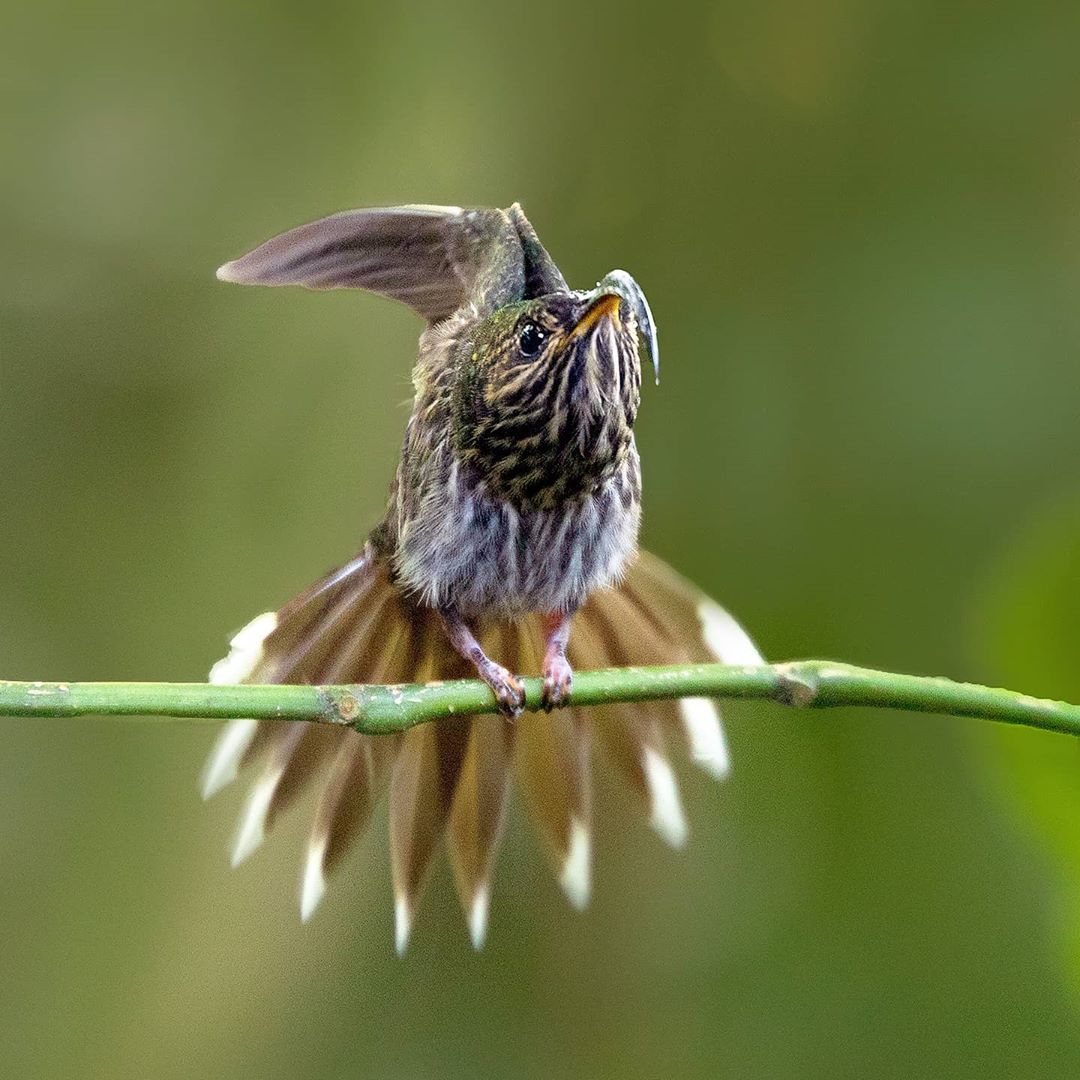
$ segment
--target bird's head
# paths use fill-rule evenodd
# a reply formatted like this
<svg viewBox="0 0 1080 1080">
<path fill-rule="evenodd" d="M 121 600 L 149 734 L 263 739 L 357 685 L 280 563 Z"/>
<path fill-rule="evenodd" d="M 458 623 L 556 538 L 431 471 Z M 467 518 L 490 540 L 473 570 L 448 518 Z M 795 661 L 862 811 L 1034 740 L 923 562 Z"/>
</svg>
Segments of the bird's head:
<svg viewBox="0 0 1080 1080">
<path fill-rule="evenodd" d="M 614 271 L 589 292 L 560 292 L 507 305 L 478 321 L 458 342 L 455 351 L 453 402 L 455 447 L 464 460 L 479 471 L 492 492 L 523 505 L 544 507 L 586 493 L 613 473 L 627 452 L 640 398 L 641 372 L 638 345 L 639 333 L 658 373 L 656 333 L 648 307 L 638 285 L 624 271 Z"/>
</svg>

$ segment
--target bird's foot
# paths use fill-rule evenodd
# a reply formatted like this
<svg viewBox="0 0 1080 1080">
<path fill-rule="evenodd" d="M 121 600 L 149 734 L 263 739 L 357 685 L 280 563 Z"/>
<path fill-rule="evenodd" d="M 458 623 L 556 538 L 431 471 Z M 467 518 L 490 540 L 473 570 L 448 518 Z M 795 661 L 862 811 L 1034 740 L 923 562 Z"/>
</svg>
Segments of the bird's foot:
<svg viewBox="0 0 1080 1080">
<path fill-rule="evenodd" d="M 516 719 L 524 709 L 525 695 L 523 684 L 511 672 L 488 657 L 467 625 L 454 608 L 442 608 L 439 612 L 451 644 L 460 656 L 472 664 L 480 677 L 487 683 L 494 693 L 500 710 L 508 719 Z"/>
<path fill-rule="evenodd" d="M 501 712 L 509 719 L 515 719 L 521 715 L 525 704 L 525 694 L 524 687 L 520 680 L 507 669 L 486 657 L 476 664 L 478 674 L 491 688 L 494 693 Z"/>
<path fill-rule="evenodd" d="M 543 679 L 541 705 L 545 712 L 566 705 L 569 701 L 573 678 L 572 670 L 566 654 L 573 611 L 551 613 L 543 617 L 546 645 L 543 666 Z"/>
<path fill-rule="evenodd" d="M 565 655 L 557 652 L 553 654 L 549 652 L 544 664 L 541 706 L 546 711 L 566 705 L 569 700 L 573 679 L 572 669 Z"/>
</svg>

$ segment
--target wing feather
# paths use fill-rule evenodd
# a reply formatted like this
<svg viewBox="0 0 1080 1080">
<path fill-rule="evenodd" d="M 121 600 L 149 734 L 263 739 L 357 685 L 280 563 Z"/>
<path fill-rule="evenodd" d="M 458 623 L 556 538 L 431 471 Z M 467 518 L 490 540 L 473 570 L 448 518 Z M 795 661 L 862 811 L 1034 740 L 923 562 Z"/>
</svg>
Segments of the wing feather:
<svg viewBox="0 0 1080 1080">
<path fill-rule="evenodd" d="M 426 206 L 404 206 L 344 211 L 298 227 L 270 239 L 247 254 L 219 268 L 217 275 L 221 280 L 243 284 L 300 285 L 313 289 L 360 288 L 404 302 L 432 323 L 443 320 L 467 302 L 475 303 L 482 314 L 524 297 L 525 269 L 519 232 L 505 210 Z"/>
</svg>

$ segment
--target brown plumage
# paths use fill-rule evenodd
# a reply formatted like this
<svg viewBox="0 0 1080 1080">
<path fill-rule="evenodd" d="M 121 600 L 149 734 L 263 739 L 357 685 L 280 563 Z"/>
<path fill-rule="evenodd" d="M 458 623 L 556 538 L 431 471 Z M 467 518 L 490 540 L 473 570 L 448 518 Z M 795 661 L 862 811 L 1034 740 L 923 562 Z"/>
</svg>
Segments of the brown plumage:
<svg viewBox="0 0 1080 1080">
<path fill-rule="evenodd" d="M 428 319 L 414 376 L 416 397 L 386 515 L 358 556 L 276 612 L 260 616 L 234 638 L 232 652 L 210 672 L 214 682 L 407 683 L 480 674 L 491 686 L 505 715 L 453 719 L 378 738 L 301 723 L 233 722 L 224 729 L 204 774 L 204 794 L 211 795 L 257 758 L 263 762 L 241 820 L 233 863 L 253 852 L 276 817 L 312 782 L 319 789 L 300 893 L 305 920 L 322 897 L 326 880 L 388 791 L 397 948 L 403 951 L 432 859 L 443 837 L 474 944 L 480 946 L 486 931 L 492 872 L 513 775 L 563 890 L 579 908 L 589 899 L 592 832 L 591 761 L 596 746 L 637 796 L 650 823 L 670 844 L 681 845 L 687 833 L 668 750 L 678 741 L 716 777 L 727 773 L 727 755 L 716 707 L 706 699 L 575 709 L 572 703 L 572 669 L 707 660 L 759 664 L 757 649 L 733 619 L 655 558 L 635 551 L 642 488 L 633 431 L 640 395 L 639 333 L 657 364 L 655 329 L 644 297 L 629 275 L 615 270 L 592 292 L 571 292 L 517 206 L 505 212 L 430 207 L 350 212 L 286 233 L 218 272 L 224 280 L 317 287 L 363 287 L 406 301 Z M 514 672 L 542 672 L 549 715 L 521 715 L 521 685 Z"/>
</svg>

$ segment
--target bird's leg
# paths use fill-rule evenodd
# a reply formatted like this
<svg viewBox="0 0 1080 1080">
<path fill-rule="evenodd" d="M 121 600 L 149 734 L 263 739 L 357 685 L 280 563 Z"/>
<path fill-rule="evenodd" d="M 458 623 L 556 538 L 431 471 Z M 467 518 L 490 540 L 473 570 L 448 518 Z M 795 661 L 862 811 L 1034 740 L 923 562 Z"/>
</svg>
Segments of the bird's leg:
<svg viewBox="0 0 1080 1080">
<path fill-rule="evenodd" d="M 521 715 L 525 701 L 524 689 L 520 681 L 505 668 L 492 660 L 486 655 L 475 636 L 459 614 L 452 608 L 440 608 L 439 613 L 453 648 L 466 660 L 474 665 L 479 676 L 492 688 L 502 712 L 511 719 Z"/>
<path fill-rule="evenodd" d="M 570 625 L 574 612 L 554 612 L 542 618 L 546 642 L 546 647 L 543 666 L 543 682 L 541 703 L 546 711 L 567 704 L 572 686 L 572 669 L 565 654 L 570 634 Z"/>
</svg>

